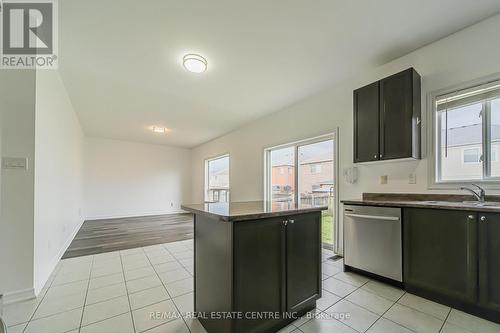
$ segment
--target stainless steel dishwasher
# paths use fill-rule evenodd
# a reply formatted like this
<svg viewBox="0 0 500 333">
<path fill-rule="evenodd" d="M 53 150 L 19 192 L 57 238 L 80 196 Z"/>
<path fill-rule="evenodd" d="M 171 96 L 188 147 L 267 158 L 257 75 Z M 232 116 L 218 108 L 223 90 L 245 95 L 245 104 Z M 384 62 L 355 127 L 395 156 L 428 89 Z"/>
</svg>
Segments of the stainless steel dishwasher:
<svg viewBox="0 0 500 333">
<path fill-rule="evenodd" d="M 344 205 L 344 259 L 345 265 L 397 281 L 402 282 L 402 253 L 401 208 L 348 205 Z"/>
</svg>

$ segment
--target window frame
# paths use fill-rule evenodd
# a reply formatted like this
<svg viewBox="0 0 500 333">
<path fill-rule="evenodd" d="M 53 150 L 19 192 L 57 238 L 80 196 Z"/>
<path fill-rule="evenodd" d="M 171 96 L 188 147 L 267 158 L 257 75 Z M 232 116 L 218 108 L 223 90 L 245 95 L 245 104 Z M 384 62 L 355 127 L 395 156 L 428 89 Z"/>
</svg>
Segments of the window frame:
<svg viewBox="0 0 500 333">
<path fill-rule="evenodd" d="M 208 200 L 209 177 L 209 163 L 215 160 L 216 160 L 228 157 L 228 168 L 229 169 L 228 182 L 229 183 L 228 190 L 226 196 L 227 202 L 230 202 L 231 182 L 231 161 L 230 154 L 228 153 L 224 153 L 226 154 L 218 155 L 205 159 L 204 162 L 204 182 L 203 197 L 203 201 L 204 203 L 208 203 L 213 202 Z"/>
<path fill-rule="evenodd" d="M 338 254 L 343 254 L 343 226 L 340 222 L 340 217 L 339 208 L 340 204 L 339 197 L 339 186 L 340 182 L 339 175 L 339 141 L 340 136 L 338 127 L 336 127 L 333 132 L 309 138 L 266 147 L 263 150 L 263 171 L 264 175 L 263 180 L 263 185 L 264 199 L 267 203 L 272 201 L 272 184 L 271 180 L 272 174 L 271 152 L 276 149 L 280 149 L 290 147 L 294 147 L 295 152 L 294 161 L 294 165 L 298 166 L 298 155 L 297 151 L 299 146 L 315 143 L 328 140 L 333 140 L 334 145 L 333 162 L 334 191 L 333 216 L 335 225 L 333 238 L 334 242 L 334 252 Z M 298 202 L 298 195 L 299 173 L 295 171 L 295 183 L 296 185 L 295 202 Z"/>
<path fill-rule="evenodd" d="M 428 122 L 427 148 L 428 154 L 428 189 L 456 189 L 461 186 L 473 183 L 480 184 L 488 189 L 500 189 L 500 177 L 485 177 L 484 175 L 489 175 L 491 166 L 490 161 L 490 149 L 491 143 L 487 144 L 490 140 L 488 136 L 487 126 L 490 126 L 490 102 L 483 103 L 482 125 L 483 127 L 482 149 L 483 153 L 483 174 L 482 179 L 466 180 L 441 180 L 439 175 L 440 169 L 440 153 L 438 147 L 440 141 L 438 114 L 436 102 L 439 97 L 462 90 L 471 89 L 484 85 L 495 83 L 500 83 L 500 73 L 470 81 L 443 89 L 432 92 L 428 94 L 426 119 L 423 119 L 423 123 Z M 485 109 L 484 105 L 488 106 Z"/>
<path fill-rule="evenodd" d="M 298 166 L 299 162 L 298 158 L 298 147 L 301 146 L 329 140 L 333 140 L 334 144 L 334 178 L 335 184 L 334 188 L 335 194 L 335 198 L 338 198 L 338 179 L 337 163 L 335 157 L 338 152 L 338 140 L 337 138 L 338 128 L 335 132 L 307 139 L 295 141 L 280 145 L 264 148 L 264 201 L 272 201 L 272 185 L 271 178 L 272 174 L 271 157 L 271 152 L 274 150 L 292 147 L 294 148 L 294 166 Z M 298 193 L 299 176 L 297 171 L 294 175 L 295 188 L 296 190 L 294 194 L 294 202 L 299 202 Z"/>
</svg>

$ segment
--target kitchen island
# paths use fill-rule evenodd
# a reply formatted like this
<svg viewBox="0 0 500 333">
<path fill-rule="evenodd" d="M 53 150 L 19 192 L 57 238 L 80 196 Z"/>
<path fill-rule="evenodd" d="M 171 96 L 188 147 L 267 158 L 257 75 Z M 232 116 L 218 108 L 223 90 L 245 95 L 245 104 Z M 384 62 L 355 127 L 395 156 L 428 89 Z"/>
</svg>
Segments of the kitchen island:
<svg viewBox="0 0 500 333">
<path fill-rule="evenodd" d="M 202 324 L 209 333 L 275 332 L 288 324 L 316 306 L 316 300 L 321 297 L 321 211 L 328 207 L 279 202 L 256 201 L 252 202 L 213 203 L 182 205 L 182 209 L 194 213 L 195 256 L 194 271 L 194 310 Z"/>
</svg>

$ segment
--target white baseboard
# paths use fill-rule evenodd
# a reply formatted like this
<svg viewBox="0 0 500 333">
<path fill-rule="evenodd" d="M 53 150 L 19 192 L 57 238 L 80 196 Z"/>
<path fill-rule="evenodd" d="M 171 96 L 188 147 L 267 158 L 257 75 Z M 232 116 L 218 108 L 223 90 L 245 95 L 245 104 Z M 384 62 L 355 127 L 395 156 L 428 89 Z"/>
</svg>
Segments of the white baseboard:
<svg viewBox="0 0 500 333">
<path fill-rule="evenodd" d="M 139 217 L 143 217 L 161 215 L 169 215 L 187 213 L 189 213 L 181 209 L 177 210 L 173 210 L 158 212 L 135 213 L 126 214 L 122 214 L 100 215 L 90 215 L 85 217 L 85 220 L 89 220 L 110 219 L 118 218 Z"/>
<path fill-rule="evenodd" d="M 35 287 L 34 289 L 35 295 L 38 295 L 41 290 L 44 286 L 57 265 L 68 248 L 78 232 L 82 226 L 84 220 L 82 219 L 77 225 L 72 232 L 64 244 L 60 249 L 58 253 L 51 261 L 49 265 L 49 269 L 46 271 L 49 273 L 38 281 L 35 281 Z"/>
<path fill-rule="evenodd" d="M 27 288 L 29 289 L 25 289 L 6 293 L 3 296 L 4 304 L 8 304 L 34 299 L 36 296 L 34 289 L 35 288 Z"/>
</svg>

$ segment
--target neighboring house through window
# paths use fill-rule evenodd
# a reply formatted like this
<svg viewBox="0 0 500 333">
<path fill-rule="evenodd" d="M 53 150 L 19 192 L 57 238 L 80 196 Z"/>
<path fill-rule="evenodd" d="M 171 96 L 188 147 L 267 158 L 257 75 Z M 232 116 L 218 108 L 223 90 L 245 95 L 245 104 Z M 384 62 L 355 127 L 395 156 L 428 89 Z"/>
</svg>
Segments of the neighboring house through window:
<svg viewBox="0 0 500 333">
<path fill-rule="evenodd" d="M 469 148 L 463 150 L 463 162 L 466 163 L 479 163 L 481 160 L 481 155 L 480 148 Z"/>
<path fill-rule="evenodd" d="M 322 165 L 320 164 L 311 164 L 310 166 L 310 170 L 311 174 L 316 174 L 321 173 L 322 169 Z"/>
</svg>

